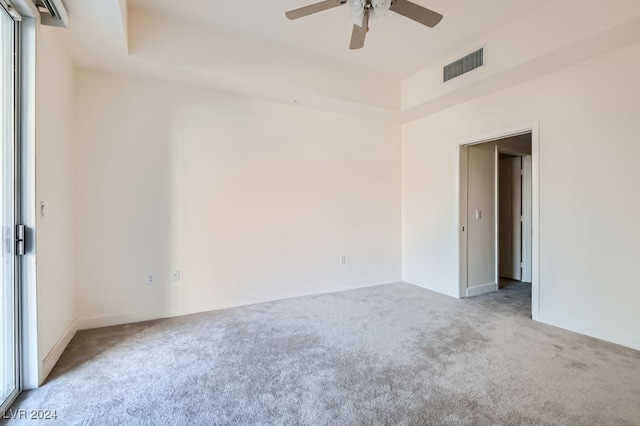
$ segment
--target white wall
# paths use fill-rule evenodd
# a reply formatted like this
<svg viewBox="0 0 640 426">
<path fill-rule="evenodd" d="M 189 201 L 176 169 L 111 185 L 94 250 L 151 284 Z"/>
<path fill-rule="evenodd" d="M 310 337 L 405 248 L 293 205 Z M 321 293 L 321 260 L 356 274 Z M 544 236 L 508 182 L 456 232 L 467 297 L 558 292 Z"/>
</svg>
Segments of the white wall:
<svg viewBox="0 0 640 426">
<path fill-rule="evenodd" d="M 44 380 L 75 332 L 76 304 L 74 249 L 75 216 L 73 187 L 74 141 L 74 68 L 58 38 L 57 32 L 62 30 L 39 26 L 37 49 L 36 112 L 36 203 L 45 202 L 45 215 L 36 214 L 36 243 L 38 318 L 38 349 L 40 365 L 40 381 Z"/>
<path fill-rule="evenodd" d="M 90 327 L 234 306 L 262 301 L 396 281 L 400 279 L 400 134 L 398 126 L 287 105 L 236 97 L 168 83 L 87 70 L 76 71 L 76 103 L 77 279 L 81 327 Z M 172 269 L 181 269 L 181 282 L 170 282 Z M 154 284 L 146 284 L 148 274 L 154 274 Z M 347 256 L 347 265 L 338 264 L 341 255 Z"/>
<path fill-rule="evenodd" d="M 539 319 L 544 322 L 640 349 L 640 311 L 636 307 L 640 296 L 640 273 L 636 265 L 637 244 L 640 239 L 640 229 L 636 225 L 635 213 L 640 207 L 640 194 L 635 187 L 640 178 L 636 160 L 640 157 L 636 117 L 640 108 L 640 43 L 460 105 L 403 126 L 402 218 L 403 222 L 403 277 L 406 281 L 455 296 L 458 291 L 458 202 L 459 144 L 538 121 L 540 126 L 540 292 Z"/>
</svg>

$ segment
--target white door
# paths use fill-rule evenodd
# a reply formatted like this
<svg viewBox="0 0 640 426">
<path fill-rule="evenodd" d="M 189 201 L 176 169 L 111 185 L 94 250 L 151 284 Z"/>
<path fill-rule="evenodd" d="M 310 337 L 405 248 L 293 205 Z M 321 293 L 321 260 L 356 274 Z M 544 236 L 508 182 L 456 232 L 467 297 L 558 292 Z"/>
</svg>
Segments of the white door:
<svg viewBox="0 0 640 426">
<path fill-rule="evenodd" d="M 522 281 L 532 283 L 532 237 L 533 239 L 532 225 L 532 155 L 522 157 L 522 168 L 523 172 L 522 187 L 522 215 L 523 219 L 522 224 L 522 262 L 523 266 L 522 271 Z"/>
<path fill-rule="evenodd" d="M 522 204 L 521 157 L 499 159 L 499 276 L 520 281 L 522 277 L 521 263 L 522 259 L 522 227 L 521 223 L 522 213 Z"/>
</svg>

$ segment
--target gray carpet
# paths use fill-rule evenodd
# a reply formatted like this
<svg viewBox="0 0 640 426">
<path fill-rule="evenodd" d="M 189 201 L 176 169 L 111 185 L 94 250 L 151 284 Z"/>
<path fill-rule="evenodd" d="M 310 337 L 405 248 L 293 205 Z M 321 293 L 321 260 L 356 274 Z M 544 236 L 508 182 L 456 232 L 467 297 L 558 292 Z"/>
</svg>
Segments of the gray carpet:
<svg viewBox="0 0 640 426">
<path fill-rule="evenodd" d="M 516 284 L 494 293 L 461 301 L 402 283 L 329 294 L 298 298 L 175 318 L 80 332 L 76 335 L 43 387 L 23 394 L 12 408 L 57 410 L 59 424 L 114 425 L 209 425 L 228 424 L 269 425 L 623 425 L 640 424 L 640 352 L 530 321 L 530 285 Z"/>
</svg>

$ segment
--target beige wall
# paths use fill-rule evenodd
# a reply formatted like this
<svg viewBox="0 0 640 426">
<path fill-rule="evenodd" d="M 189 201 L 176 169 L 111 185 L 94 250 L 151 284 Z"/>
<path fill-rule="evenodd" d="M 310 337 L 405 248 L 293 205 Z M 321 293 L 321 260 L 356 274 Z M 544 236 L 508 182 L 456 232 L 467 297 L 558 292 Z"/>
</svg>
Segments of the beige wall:
<svg viewBox="0 0 640 426">
<path fill-rule="evenodd" d="M 81 326 L 88 327 L 153 318 L 396 281 L 400 279 L 400 137 L 398 126 L 311 110 L 300 107 L 226 95 L 173 84 L 87 70 L 76 71 L 76 112 L 77 272 Z M 181 269 L 181 282 L 170 281 L 171 270 Z M 154 284 L 147 285 L 147 275 L 154 274 Z M 338 264 L 341 255 L 348 257 L 346 265 Z"/>
<path fill-rule="evenodd" d="M 636 301 L 640 298 L 639 275 L 634 259 L 640 235 L 633 213 L 640 208 L 640 193 L 633 188 L 640 177 L 636 164 L 640 151 L 637 135 L 637 113 L 640 109 L 640 44 L 631 46 L 438 113 L 403 126 L 403 209 L 403 276 L 406 281 L 452 295 L 458 294 L 458 203 L 459 145 L 477 138 L 540 122 L 540 174 L 540 303 L 538 317 L 541 321 L 640 349 L 639 312 Z"/>
<path fill-rule="evenodd" d="M 36 244 L 38 319 L 38 349 L 40 366 L 40 382 L 44 379 L 75 332 L 76 302 L 74 249 L 75 217 L 75 198 L 73 193 L 74 145 L 73 125 L 74 119 L 74 68 L 56 35 L 59 30 L 43 26 L 38 29 L 36 99 L 36 201 L 38 212 L 36 216 Z M 45 202 L 45 216 L 39 214 L 40 202 Z"/>
</svg>

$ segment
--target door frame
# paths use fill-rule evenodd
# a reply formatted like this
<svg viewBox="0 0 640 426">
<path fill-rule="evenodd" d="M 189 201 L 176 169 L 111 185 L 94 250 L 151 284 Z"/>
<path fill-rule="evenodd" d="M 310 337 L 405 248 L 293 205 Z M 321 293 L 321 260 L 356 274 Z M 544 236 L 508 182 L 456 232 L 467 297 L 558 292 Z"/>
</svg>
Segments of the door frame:
<svg viewBox="0 0 640 426">
<path fill-rule="evenodd" d="M 474 145 L 485 143 L 520 135 L 531 133 L 531 227 L 532 231 L 531 238 L 531 271 L 532 301 L 531 310 L 533 319 L 538 320 L 540 308 L 540 245 L 539 224 L 540 218 L 539 209 L 540 152 L 539 129 L 539 121 L 526 124 L 497 130 L 492 132 L 458 141 L 459 149 L 458 215 L 459 243 L 459 298 L 467 297 L 468 280 L 467 263 L 468 236 L 467 229 L 467 185 L 468 147 Z M 496 159 L 498 154 L 498 150 L 496 146 Z M 498 174 L 496 169 L 496 180 Z M 498 271 L 496 266 L 496 277 Z"/>
<path fill-rule="evenodd" d="M 25 255 L 16 257 L 16 280 L 18 304 L 18 337 L 17 354 L 19 391 L 37 388 L 44 380 L 39 359 L 38 330 L 38 299 L 37 294 L 35 246 L 36 213 L 36 191 L 35 187 L 36 163 L 35 159 L 36 119 L 36 42 L 37 27 L 40 23 L 40 15 L 33 1 L 26 0 L 10 0 L 10 4 L 22 16 L 16 37 L 16 114 L 15 156 L 16 160 L 15 170 L 16 176 L 16 222 L 25 225 Z"/>
<path fill-rule="evenodd" d="M 20 146 L 18 154 L 19 158 L 19 214 L 18 221 L 25 226 L 25 255 L 19 257 L 21 326 L 20 334 L 21 364 L 20 378 L 22 391 L 37 388 L 43 381 L 41 364 L 39 360 L 38 321 L 38 309 L 35 238 L 37 212 L 36 207 L 36 167 L 35 152 L 36 142 L 36 41 L 37 27 L 40 23 L 39 13 L 33 2 L 24 0 L 13 0 L 13 5 L 22 15 L 19 52 L 20 102 L 19 106 L 20 120 L 19 134 Z"/>
<path fill-rule="evenodd" d="M 12 189 L 11 196 L 12 200 L 10 226 L 9 235 L 5 235 L 3 230 L 3 239 L 7 238 L 13 246 L 11 253 L 12 259 L 7 263 L 11 265 L 11 283 L 13 299 L 12 320 L 13 346 L 13 371 L 9 372 L 13 377 L 15 388 L 4 399 L 0 399 L 0 414 L 4 415 L 5 411 L 10 407 L 22 390 L 21 381 L 21 308 L 20 285 L 20 258 L 16 250 L 16 232 L 20 210 L 20 181 L 19 177 L 20 167 L 19 144 L 20 132 L 20 62 L 20 39 L 21 29 L 19 13 L 14 9 L 12 4 L 2 1 L 0 13 L 6 13 L 13 25 L 12 66 L 12 76 L 11 99 L 12 103 L 10 139 L 1 143 L 10 143 L 11 158 L 2 160 L 11 162 L 11 173 L 10 182 L 2 182 L 3 187 L 9 185 Z"/>
</svg>

